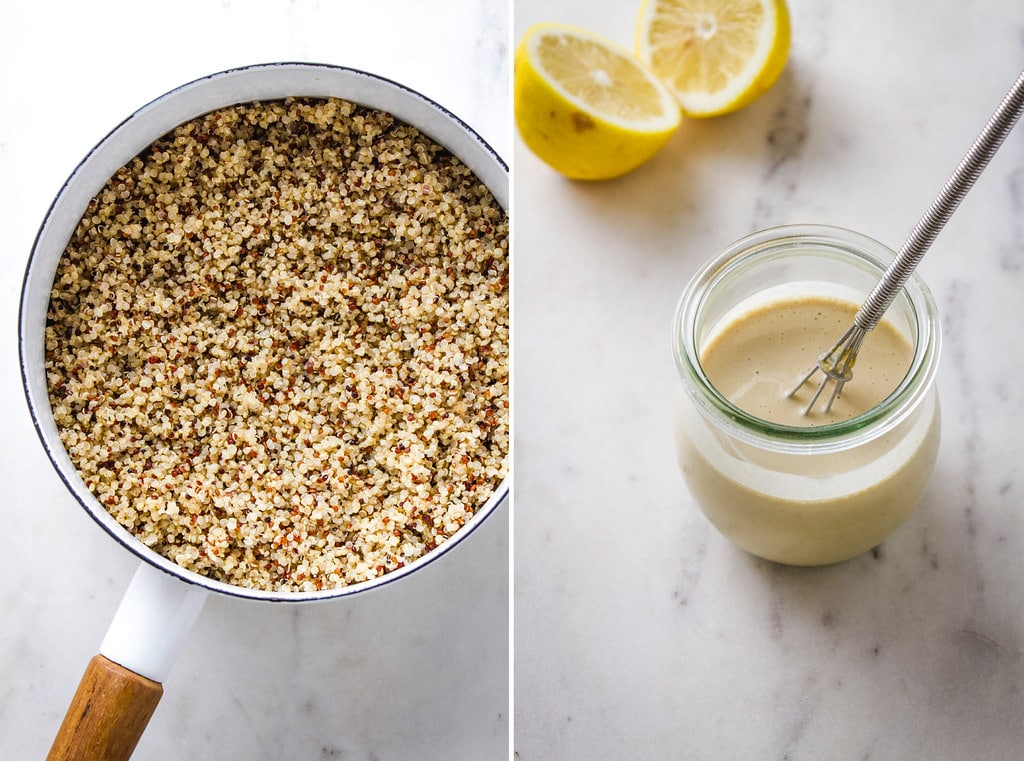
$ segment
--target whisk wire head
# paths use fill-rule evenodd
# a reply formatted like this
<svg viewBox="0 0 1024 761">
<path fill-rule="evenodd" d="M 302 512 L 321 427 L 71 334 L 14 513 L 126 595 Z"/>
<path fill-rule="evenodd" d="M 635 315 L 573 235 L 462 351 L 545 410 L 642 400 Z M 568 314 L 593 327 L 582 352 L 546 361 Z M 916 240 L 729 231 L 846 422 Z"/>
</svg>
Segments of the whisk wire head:
<svg viewBox="0 0 1024 761">
<path fill-rule="evenodd" d="M 806 417 L 810 412 L 831 380 L 834 384 L 833 389 L 824 408 L 824 413 L 827 414 L 840 394 L 844 385 L 853 378 L 853 369 L 859 350 L 867 330 L 854 323 L 846 332 L 830 349 L 819 355 L 814 366 L 810 370 L 788 394 L 787 398 L 793 397 L 819 370 L 824 376 L 803 412 Z"/>
</svg>

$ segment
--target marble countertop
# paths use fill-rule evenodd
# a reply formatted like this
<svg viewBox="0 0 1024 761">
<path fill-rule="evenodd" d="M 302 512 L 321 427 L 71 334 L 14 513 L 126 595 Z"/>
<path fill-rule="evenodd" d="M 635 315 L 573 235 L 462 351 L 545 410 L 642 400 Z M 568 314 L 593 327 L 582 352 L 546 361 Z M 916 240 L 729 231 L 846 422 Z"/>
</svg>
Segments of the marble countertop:
<svg viewBox="0 0 1024 761">
<path fill-rule="evenodd" d="M 804 570 L 778 566 L 746 556 L 710 527 L 688 494 L 675 465 L 670 415 L 676 380 L 669 348 L 669 324 L 679 293 L 698 265 L 735 239 L 760 228 L 789 223 L 824 223 L 852 228 L 897 247 L 901 245 L 1024 65 L 1024 6 L 1016 0 L 980 0 L 967 6 L 921 0 L 838 3 L 791 0 L 793 44 L 790 62 L 777 87 L 744 111 L 713 121 L 688 121 L 656 158 L 631 175 L 601 185 L 567 182 L 515 141 L 515 357 L 516 469 L 514 544 L 515 755 L 518 761 L 614 759 L 1017 759 L 1024 742 L 1024 355 L 1018 348 L 1024 312 L 1024 126 L 1018 126 L 919 267 L 938 300 L 945 340 L 938 380 L 945 418 L 939 462 L 920 509 L 874 553 L 834 567 Z M 568 0 L 515 0 L 514 36 L 539 20 L 576 24 L 630 45 L 637 3 L 587 3 Z"/>
<path fill-rule="evenodd" d="M 36 231 L 60 185 L 88 150 L 134 109 L 180 84 L 210 73 L 242 65 L 287 60 L 337 64 L 372 72 L 402 82 L 458 114 L 508 160 L 512 147 L 508 78 L 509 5 L 505 2 L 387 0 L 375 3 L 251 0 L 74 3 L 43 0 L 33 3 L 5 3 L 0 15 L 0 320 L 0 416 L 5 430 L 0 440 L 0 503 L 4 521 L 0 569 L 6 585 L 0 595 L 0 758 L 44 758 L 88 659 L 94 655 L 137 563 L 99 529 L 66 492 L 44 456 L 28 416 L 18 369 L 17 306 L 24 268 Z M 135 753 L 135 759 L 393 759 L 503 759 L 509 755 L 508 532 L 510 510 L 498 510 L 469 540 L 424 570 L 372 593 L 314 606 L 259 604 L 215 596 L 208 601 L 165 685 L 165 694 Z"/>
</svg>

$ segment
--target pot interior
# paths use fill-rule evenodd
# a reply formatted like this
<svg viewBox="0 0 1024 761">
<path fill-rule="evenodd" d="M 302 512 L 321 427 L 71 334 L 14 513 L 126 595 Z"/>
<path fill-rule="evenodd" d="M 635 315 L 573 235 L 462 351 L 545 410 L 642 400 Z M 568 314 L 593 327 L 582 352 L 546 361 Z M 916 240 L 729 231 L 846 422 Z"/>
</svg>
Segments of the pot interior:
<svg viewBox="0 0 1024 761">
<path fill-rule="evenodd" d="M 215 109 L 257 100 L 274 100 L 289 97 L 335 97 L 387 112 L 413 126 L 449 150 L 474 172 L 504 209 L 508 210 L 508 169 L 504 162 L 471 128 L 441 106 L 418 93 L 392 81 L 357 70 L 325 65 L 280 63 L 247 67 L 223 72 L 186 84 L 145 105 L 115 128 L 81 162 L 61 188 L 41 225 L 26 269 L 19 318 L 19 352 L 24 385 L 33 422 L 51 462 L 74 497 L 112 537 L 143 560 L 186 581 L 221 593 L 266 600 L 299 601 L 333 598 L 364 591 L 398 579 L 436 559 L 464 539 L 507 498 L 509 477 L 505 478 L 484 505 L 478 508 L 470 520 L 447 540 L 406 566 L 365 582 L 317 592 L 293 592 L 250 589 L 228 584 L 189 571 L 145 546 L 112 518 L 85 486 L 60 441 L 50 407 L 44 364 L 44 335 L 51 288 L 58 263 L 89 202 L 112 174 L 159 138 L 181 124 Z"/>
</svg>

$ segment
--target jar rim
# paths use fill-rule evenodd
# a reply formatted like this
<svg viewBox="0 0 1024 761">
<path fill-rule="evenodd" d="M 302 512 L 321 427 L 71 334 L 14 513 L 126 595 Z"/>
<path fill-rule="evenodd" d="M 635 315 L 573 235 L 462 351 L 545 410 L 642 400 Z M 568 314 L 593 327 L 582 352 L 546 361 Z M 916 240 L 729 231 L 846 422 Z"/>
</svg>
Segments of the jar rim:
<svg viewBox="0 0 1024 761">
<path fill-rule="evenodd" d="M 931 387 L 936 373 L 941 341 L 941 333 L 935 301 L 928 287 L 917 273 L 911 276 L 898 297 L 908 308 L 908 318 L 915 328 L 914 352 L 909 369 L 895 389 L 882 401 L 870 409 L 849 419 L 815 426 L 793 426 L 764 420 L 739 408 L 718 391 L 707 378 L 700 363 L 698 331 L 701 315 L 718 288 L 742 270 L 763 262 L 797 254 L 818 251 L 869 270 L 879 277 L 896 254 L 888 247 L 874 239 L 846 228 L 816 224 L 802 224 L 766 228 L 737 240 L 705 263 L 689 281 L 679 300 L 673 323 L 673 353 L 680 378 L 699 409 L 734 436 L 760 446 L 789 451 L 820 452 L 842 449 L 882 435 L 901 423 L 918 405 Z"/>
</svg>

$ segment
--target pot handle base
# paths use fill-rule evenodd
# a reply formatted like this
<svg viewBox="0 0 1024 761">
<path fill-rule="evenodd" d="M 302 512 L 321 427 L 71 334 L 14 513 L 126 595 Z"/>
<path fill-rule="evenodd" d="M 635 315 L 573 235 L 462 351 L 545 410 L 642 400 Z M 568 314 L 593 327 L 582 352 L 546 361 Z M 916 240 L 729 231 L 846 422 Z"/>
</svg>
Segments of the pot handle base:
<svg viewBox="0 0 1024 761">
<path fill-rule="evenodd" d="M 100 654 L 140 675 L 156 682 L 164 682 L 208 595 L 207 589 L 192 585 L 142 562 L 138 567 L 120 603 L 99 649 Z"/>
</svg>

